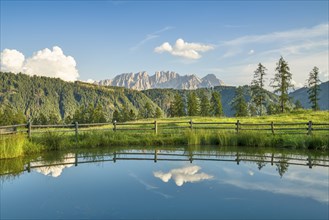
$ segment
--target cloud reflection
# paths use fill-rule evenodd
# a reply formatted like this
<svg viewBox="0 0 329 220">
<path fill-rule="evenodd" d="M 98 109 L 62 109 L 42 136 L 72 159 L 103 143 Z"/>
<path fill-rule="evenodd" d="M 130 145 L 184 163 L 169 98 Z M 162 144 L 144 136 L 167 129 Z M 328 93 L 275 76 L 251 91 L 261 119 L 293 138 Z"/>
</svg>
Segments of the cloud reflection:
<svg viewBox="0 0 329 220">
<path fill-rule="evenodd" d="M 59 162 L 63 164 L 52 166 L 44 166 L 45 164 L 46 163 L 42 161 L 34 162 L 31 163 L 31 166 L 43 166 L 45 167 L 40 167 L 33 169 L 37 172 L 47 176 L 51 176 L 55 178 L 60 176 L 65 168 L 68 168 L 73 166 L 75 162 L 75 159 L 73 154 L 69 154 L 65 156 L 67 157 L 71 157 L 72 158 L 65 159 Z"/>
<path fill-rule="evenodd" d="M 186 167 L 175 169 L 170 170 L 167 174 L 161 171 L 157 171 L 153 173 L 155 178 L 156 177 L 160 179 L 164 182 L 167 182 L 172 178 L 175 182 L 177 186 L 181 186 L 185 183 L 190 182 L 192 183 L 201 181 L 214 178 L 212 176 L 205 173 L 198 173 L 198 171 L 202 168 L 198 166 L 189 166 L 187 167 Z"/>
</svg>

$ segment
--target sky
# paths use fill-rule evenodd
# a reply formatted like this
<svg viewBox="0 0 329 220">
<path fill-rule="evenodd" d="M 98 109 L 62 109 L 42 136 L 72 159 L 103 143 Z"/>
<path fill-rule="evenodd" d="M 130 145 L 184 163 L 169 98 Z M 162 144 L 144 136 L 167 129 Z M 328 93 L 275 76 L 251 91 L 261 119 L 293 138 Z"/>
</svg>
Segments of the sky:
<svg viewBox="0 0 329 220">
<path fill-rule="evenodd" d="M 110 79 L 121 73 L 147 71 L 150 76 L 157 71 L 174 71 L 182 75 L 195 74 L 200 77 L 213 73 L 227 85 L 249 85 L 259 62 L 267 68 L 267 87 L 274 75 L 276 64 L 281 56 L 288 62 L 294 83 L 297 88 L 306 85 L 307 79 L 314 66 L 319 68 L 321 81 L 328 81 L 328 41 L 329 24 L 328 1 L 160 1 L 31 1 L 1 0 L 1 37 L 0 41 L 1 61 L 0 71 L 22 72 L 32 75 L 42 75 L 61 78 L 68 81 L 82 80 L 80 81 Z"/>
</svg>

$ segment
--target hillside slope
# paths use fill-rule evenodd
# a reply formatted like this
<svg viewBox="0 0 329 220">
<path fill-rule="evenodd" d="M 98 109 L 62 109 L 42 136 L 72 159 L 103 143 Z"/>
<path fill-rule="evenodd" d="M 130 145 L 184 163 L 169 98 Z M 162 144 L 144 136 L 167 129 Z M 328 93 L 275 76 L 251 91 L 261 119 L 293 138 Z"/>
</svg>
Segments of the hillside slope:
<svg viewBox="0 0 329 220">
<path fill-rule="evenodd" d="M 319 103 L 320 110 L 329 110 L 329 81 L 325 82 L 320 84 Z M 299 100 L 304 108 L 310 109 L 311 107 L 311 103 L 309 102 L 307 90 L 309 89 L 306 87 L 303 88 L 299 89 L 289 94 L 290 97 L 293 98 L 294 102 L 298 100 Z"/>
<path fill-rule="evenodd" d="M 41 113 L 47 116 L 54 114 L 63 119 L 74 114 L 75 111 L 82 106 L 86 107 L 90 105 L 95 106 L 100 105 L 107 119 L 111 119 L 114 110 L 122 110 L 125 106 L 129 109 L 131 109 L 137 114 L 139 109 L 145 106 L 148 101 L 154 109 L 158 106 L 145 95 L 140 92 L 119 87 L 106 87 L 79 82 L 72 83 L 66 82 L 57 78 L 53 78 L 34 76 L 30 76 L 23 74 L 17 74 L 0 72 L 0 109 L 6 106 L 11 106 L 15 112 L 21 112 L 28 117 L 32 118 L 37 117 Z"/>
</svg>

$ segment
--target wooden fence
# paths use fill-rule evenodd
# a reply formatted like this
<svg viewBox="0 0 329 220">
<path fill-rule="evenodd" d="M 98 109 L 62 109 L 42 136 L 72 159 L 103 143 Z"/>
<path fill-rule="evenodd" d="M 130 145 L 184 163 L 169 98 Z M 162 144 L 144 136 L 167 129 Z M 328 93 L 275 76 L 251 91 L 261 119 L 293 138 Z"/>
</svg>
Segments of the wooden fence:
<svg viewBox="0 0 329 220">
<path fill-rule="evenodd" d="M 182 121 L 155 121 L 149 122 L 127 122 L 121 123 L 117 122 L 111 123 L 98 123 L 80 124 L 76 122 L 73 124 L 49 125 L 34 125 L 30 122 L 26 124 L 13 125 L 7 126 L 0 126 L 0 135 L 23 133 L 27 133 L 28 137 L 31 138 L 33 133 L 34 134 L 49 132 L 74 132 L 77 141 L 80 132 L 94 131 L 98 130 L 118 132 L 134 131 L 143 134 L 148 131 L 153 132 L 156 134 L 164 134 L 174 130 L 175 133 L 189 129 L 190 130 L 206 129 L 217 130 L 224 130 L 230 132 L 240 133 L 246 131 L 252 131 L 273 134 L 300 134 L 311 135 L 316 132 L 317 133 L 324 132 L 328 133 L 329 129 L 329 123 L 314 123 L 311 121 L 306 122 L 284 123 L 276 123 L 272 122 L 266 123 L 251 123 L 245 122 L 243 123 L 238 120 L 235 122 L 198 122 L 190 120 Z"/>
</svg>

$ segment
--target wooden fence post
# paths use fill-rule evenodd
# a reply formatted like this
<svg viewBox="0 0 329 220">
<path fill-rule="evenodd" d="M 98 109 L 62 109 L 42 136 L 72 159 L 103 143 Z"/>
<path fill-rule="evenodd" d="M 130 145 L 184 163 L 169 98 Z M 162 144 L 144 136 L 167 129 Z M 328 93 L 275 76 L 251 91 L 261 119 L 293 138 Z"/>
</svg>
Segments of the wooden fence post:
<svg viewBox="0 0 329 220">
<path fill-rule="evenodd" d="M 29 174 L 31 171 L 31 164 L 30 163 L 32 162 L 29 161 L 27 166 L 27 170 Z"/>
<path fill-rule="evenodd" d="M 307 163 L 310 169 L 312 168 L 312 161 L 311 156 L 308 156 L 308 160 L 307 158 L 308 163 Z"/>
<path fill-rule="evenodd" d="M 192 131 L 193 127 L 193 122 L 191 118 L 189 124 L 190 124 L 190 128 Z"/>
<path fill-rule="evenodd" d="M 156 131 L 158 130 L 157 121 L 155 119 L 154 124 L 154 126 L 155 134 L 159 133 Z"/>
<path fill-rule="evenodd" d="M 32 123 L 30 119 L 28 122 L 28 138 L 31 139 L 31 127 Z"/>
<path fill-rule="evenodd" d="M 76 143 L 78 143 L 78 122 L 75 122 L 75 135 Z"/>
<path fill-rule="evenodd" d="M 157 150 L 155 150 L 154 158 L 154 162 L 157 162 Z"/>
<path fill-rule="evenodd" d="M 236 126 L 236 130 L 238 134 L 239 132 L 239 123 L 240 125 L 239 120 L 237 120 Z"/>
<path fill-rule="evenodd" d="M 307 135 L 311 135 L 312 133 L 312 121 L 309 121 L 308 124 L 308 130 Z"/>
<path fill-rule="evenodd" d="M 78 166 L 78 156 L 76 152 L 75 155 L 75 166 Z"/>
<path fill-rule="evenodd" d="M 114 126 L 113 129 L 115 133 L 116 131 L 116 120 L 114 120 L 113 125 Z"/>
<path fill-rule="evenodd" d="M 239 156 L 239 152 L 237 152 L 236 157 L 237 165 L 239 165 L 240 160 Z"/>
<path fill-rule="evenodd" d="M 274 134 L 274 124 L 272 120 L 271 125 L 271 129 L 273 136 Z"/>
</svg>

